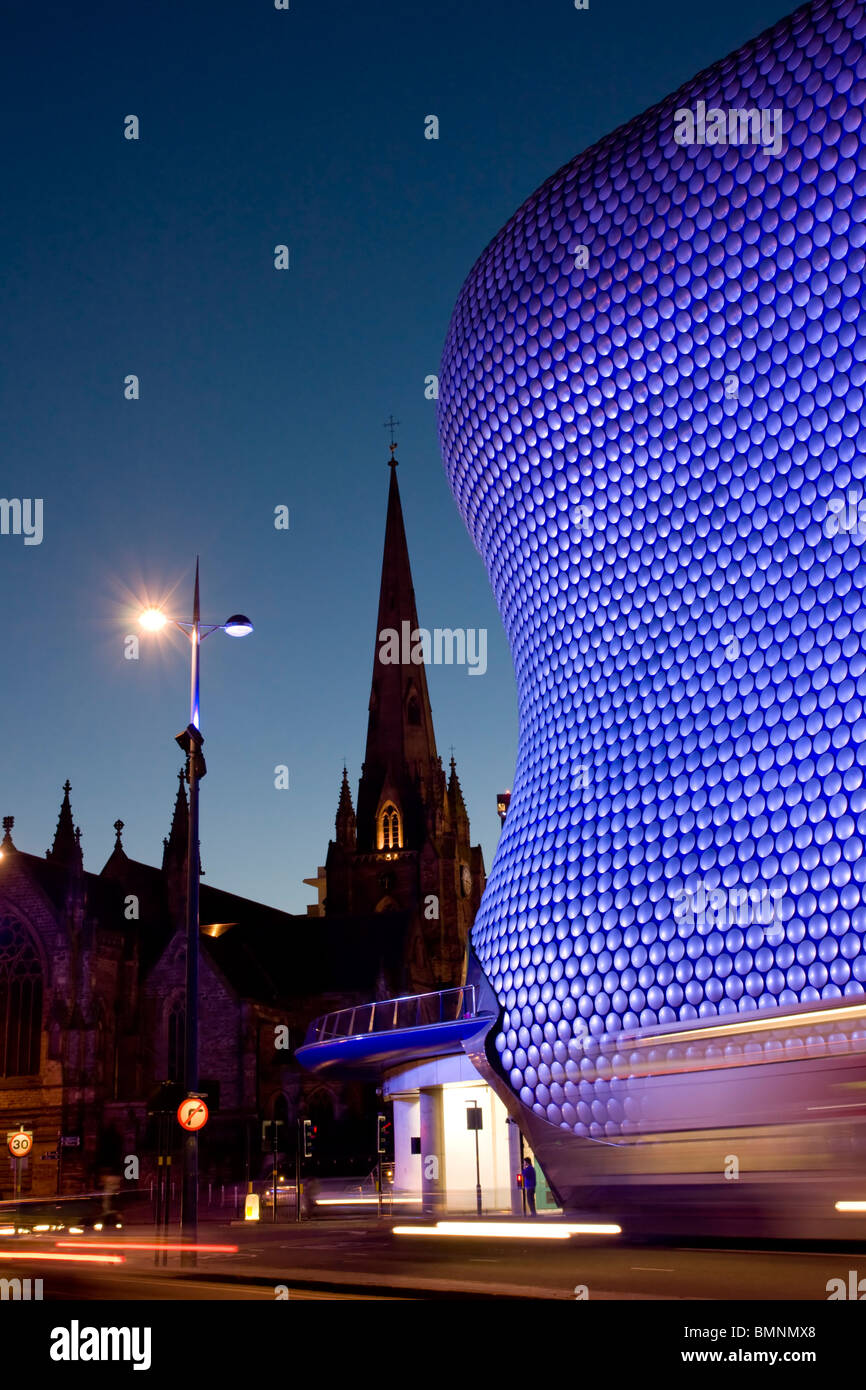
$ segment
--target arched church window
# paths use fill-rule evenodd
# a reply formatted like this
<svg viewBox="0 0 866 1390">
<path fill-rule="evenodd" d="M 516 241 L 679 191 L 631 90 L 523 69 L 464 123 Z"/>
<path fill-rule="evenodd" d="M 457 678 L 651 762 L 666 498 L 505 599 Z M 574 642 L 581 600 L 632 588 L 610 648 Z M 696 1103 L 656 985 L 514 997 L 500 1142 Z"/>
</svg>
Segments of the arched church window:
<svg viewBox="0 0 866 1390">
<path fill-rule="evenodd" d="M 23 923 L 10 915 L 0 918 L 0 1076 L 32 1075 L 39 1072 L 42 1019 L 43 979 L 41 965 L 37 951 Z"/>
<path fill-rule="evenodd" d="M 180 1082 L 184 1081 L 185 1064 L 185 1010 L 182 1002 L 175 1002 L 170 1009 L 168 1017 L 167 1078 L 170 1081 Z"/>
<path fill-rule="evenodd" d="M 420 706 L 417 697 L 413 694 L 409 699 L 407 715 L 409 725 L 419 726 L 421 722 Z"/>
<path fill-rule="evenodd" d="M 392 803 L 388 803 L 383 809 L 380 815 L 378 840 L 380 849 L 398 849 L 402 847 L 402 832 L 399 814 L 396 808 Z"/>
<path fill-rule="evenodd" d="M 288 1124 L 289 1114 L 289 1104 L 287 1096 L 281 1092 L 274 1097 L 272 1112 L 272 1118 L 284 1124 Z M 278 1137 L 285 1138 L 285 1130 L 282 1136 Z"/>
</svg>

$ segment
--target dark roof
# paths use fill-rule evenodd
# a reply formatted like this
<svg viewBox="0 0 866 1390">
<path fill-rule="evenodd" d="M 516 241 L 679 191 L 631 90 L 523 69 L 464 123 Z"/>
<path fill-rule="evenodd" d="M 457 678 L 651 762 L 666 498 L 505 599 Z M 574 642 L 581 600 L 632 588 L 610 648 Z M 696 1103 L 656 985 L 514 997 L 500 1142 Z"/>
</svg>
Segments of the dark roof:
<svg viewBox="0 0 866 1390">
<path fill-rule="evenodd" d="M 67 866 L 53 862 L 41 857 L 15 850 L 3 860 L 12 873 L 16 867 L 34 880 L 58 912 L 63 910 L 76 875 Z M 86 913 L 97 918 L 110 929 L 123 930 L 131 925 L 124 917 L 124 891 L 121 885 L 84 871 L 80 876 L 86 892 Z"/>
<path fill-rule="evenodd" d="M 406 913 L 386 913 L 340 918 L 293 916 L 264 908 L 258 913 L 215 919 L 239 922 L 218 937 L 202 936 L 202 947 L 241 996 L 274 1003 L 300 1003 L 323 994 L 354 994 L 365 1000 L 375 998 L 381 976 L 392 981 L 399 978 L 407 923 Z M 233 895 L 215 894 L 221 899 L 232 899 Z M 246 900 L 233 899 L 241 908 Z"/>
<path fill-rule="evenodd" d="M 138 898 L 139 916 L 140 957 L 145 970 L 149 970 L 158 960 L 174 933 L 174 925 L 168 899 L 166 878 L 162 870 L 130 859 L 123 853 L 114 852 L 100 875 L 100 882 L 114 883 L 125 897 L 133 894 Z"/>
<path fill-rule="evenodd" d="M 337 917 L 320 917 L 290 914 L 202 883 L 200 897 L 200 918 L 203 928 L 216 923 L 233 924 L 215 938 L 202 931 L 202 948 L 239 996 L 277 1005 L 302 1004 L 320 996 L 351 995 L 362 1001 L 373 1000 L 383 979 L 391 989 L 400 981 L 409 915 L 399 912 Z M 101 876 L 85 871 L 79 875 L 86 893 L 86 914 L 102 926 L 122 933 L 131 947 L 137 936 L 143 971 L 151 971 L 175 933 L 164 871 L 129 859 L 122 853 L 112 855 Z M 19 870 L 36 882 L 60 914 L 76 876 L 67 867 L 15 850 L 4 857 L 0 878 Z M 123 909 L 130 893 L 139 897 L 139 920 L 127 920 Z"/>
</svg>

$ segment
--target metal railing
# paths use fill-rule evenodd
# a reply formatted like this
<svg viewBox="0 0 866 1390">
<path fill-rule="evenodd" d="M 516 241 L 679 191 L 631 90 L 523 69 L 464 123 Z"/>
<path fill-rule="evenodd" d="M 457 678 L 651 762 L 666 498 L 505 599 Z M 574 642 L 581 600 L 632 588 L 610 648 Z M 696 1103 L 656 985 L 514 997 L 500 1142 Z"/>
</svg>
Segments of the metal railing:
<svg viewBox="0 0 866 1390">
<path fill-rule="evenodd" d="M 412 1028 L 474 1017 L 476 1013 L 475 986 L 463 986 L 436 992 L 371 1002 L 340 1010 L 315 1019 L 308 1028 L 305 1040 L 306 1045 L 329 1040 Z"/>
</svg>

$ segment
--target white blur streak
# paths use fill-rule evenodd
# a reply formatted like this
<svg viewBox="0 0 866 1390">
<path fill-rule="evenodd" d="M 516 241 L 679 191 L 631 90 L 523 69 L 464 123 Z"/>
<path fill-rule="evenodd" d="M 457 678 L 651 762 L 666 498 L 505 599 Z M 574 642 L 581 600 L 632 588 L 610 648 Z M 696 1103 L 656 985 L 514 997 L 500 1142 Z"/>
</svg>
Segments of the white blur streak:
<svg viewBox="0 0 866 1390">
<path fill-rule="evenodd" d="M 622 1233 L 620 1225 L 597 1223 L 558 1223 L 548 1226 L 543 1224 L 511 1222 L 475 1222 L 439 1221 L 434 1227 L 400 1226 L 392 1228 L 394 1235 L 421 1235 L 523 1239 L 569 1240 L 572 1235 L 618 1235 Z"/>
</svg>

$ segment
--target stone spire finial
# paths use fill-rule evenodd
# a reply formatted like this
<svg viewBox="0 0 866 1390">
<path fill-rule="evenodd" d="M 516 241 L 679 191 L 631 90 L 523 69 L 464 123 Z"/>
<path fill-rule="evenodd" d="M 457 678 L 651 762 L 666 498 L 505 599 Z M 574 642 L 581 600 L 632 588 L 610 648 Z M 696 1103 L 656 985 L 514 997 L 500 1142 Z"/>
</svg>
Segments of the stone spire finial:
<svg viewBox="0 0 866 1390">
<path fill-rule="evenodd" d="M 392 414 L 387 422 L 384 423 L 384 427 L 390 431 L 390 456 L 388 462 L 389 466 L 393 469 L 399 465 L 395 455 L 397 444 L 394 435 L 394 429 L 400 422 L 394 419 Z"/>
<path fill-rule="evenodd" d="M 73 821 L 70 798 L 71 786 L 68 778 L 63 787 L 64 793 L 53 844 L 46 856 L 52 863 L 69 868 L 82 869 L 80 841 L 80 829 L 76 832 Z"/>
</svg>

